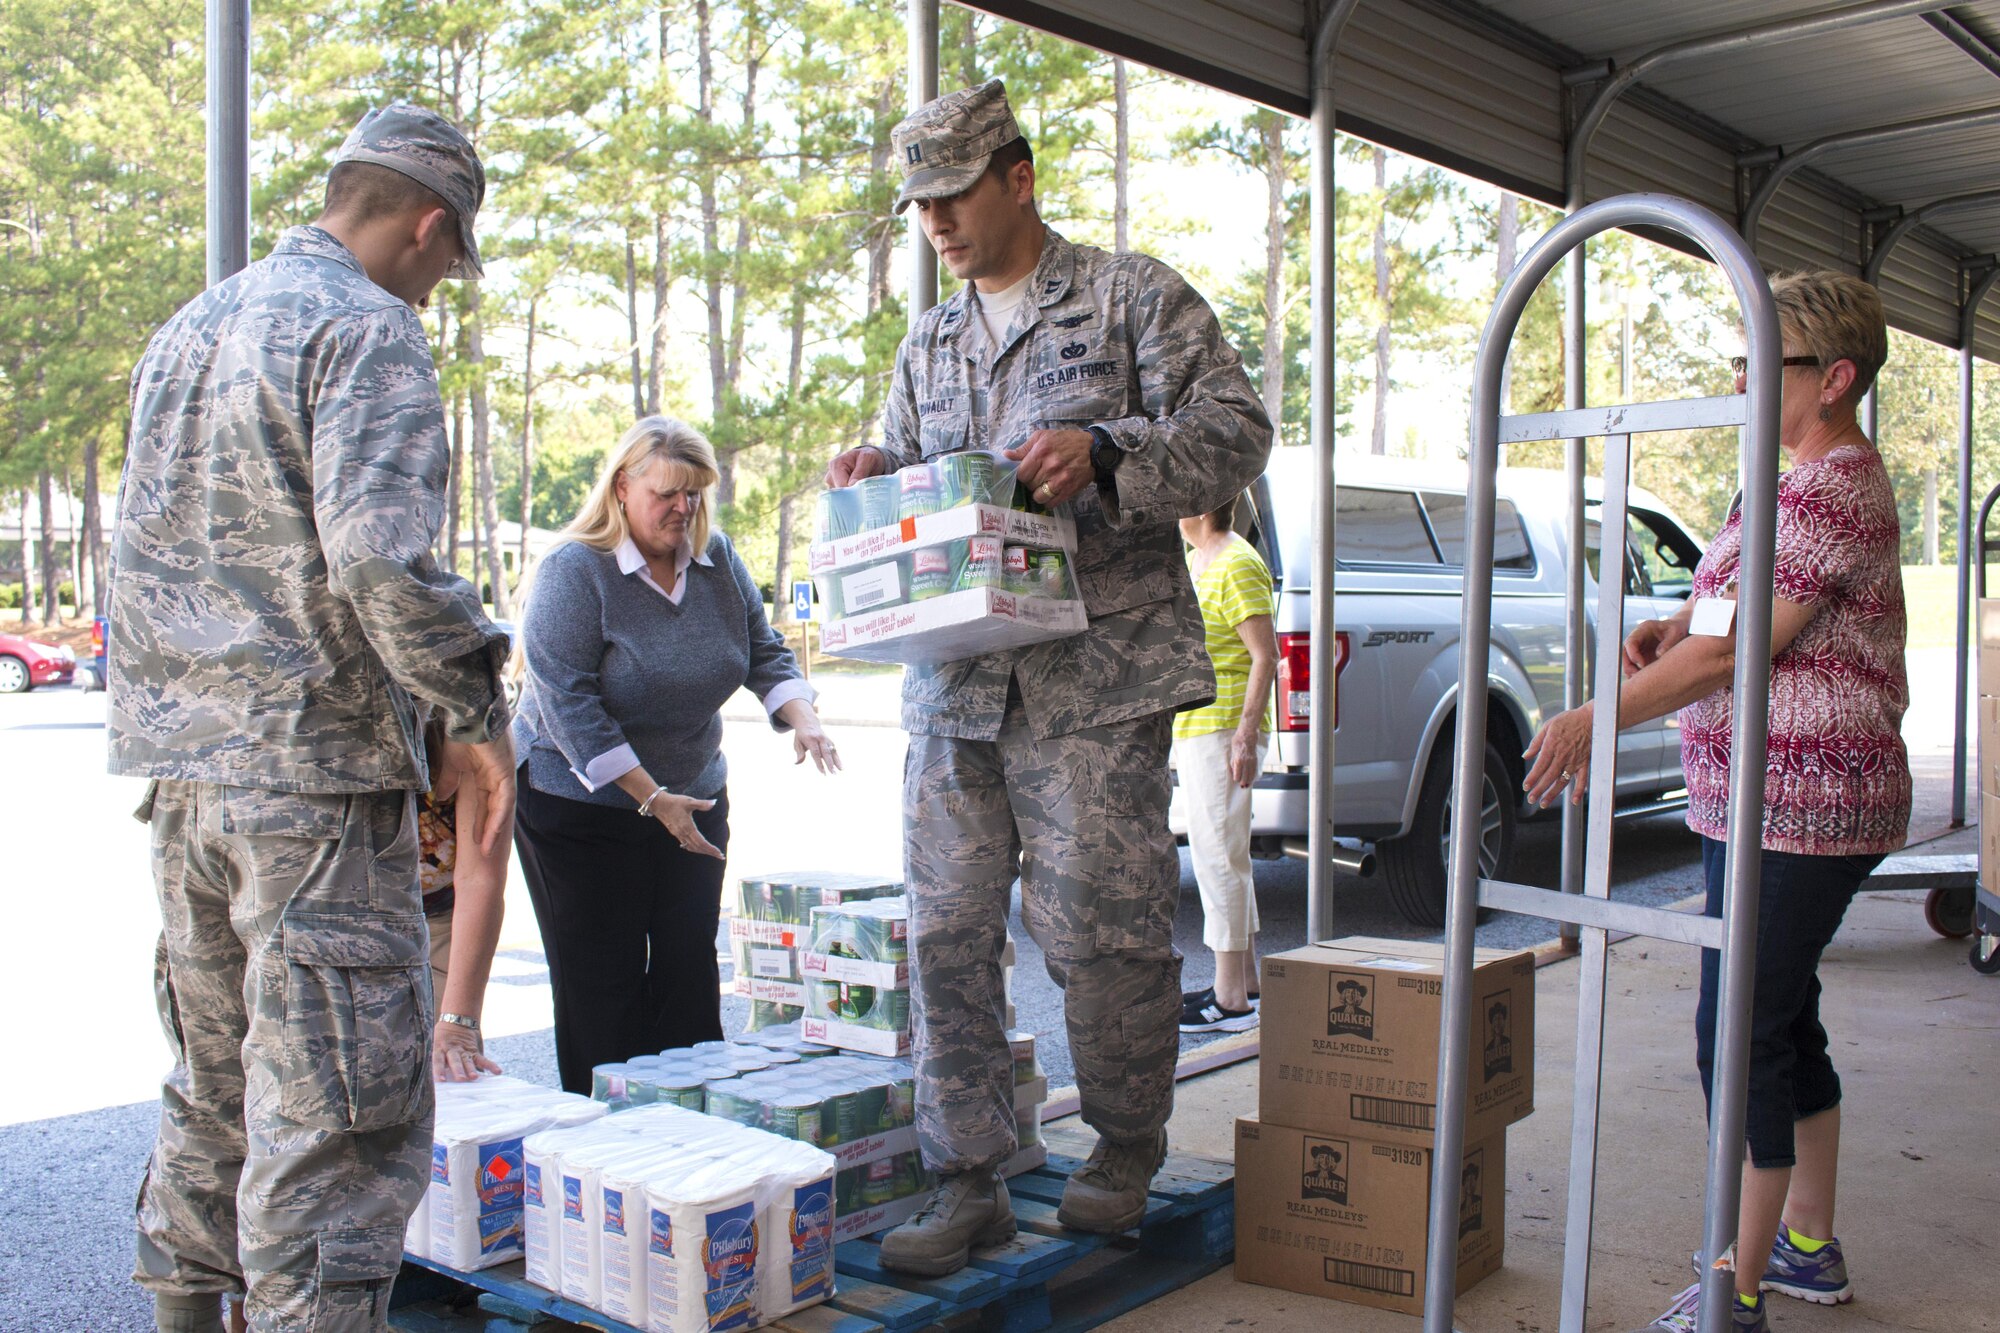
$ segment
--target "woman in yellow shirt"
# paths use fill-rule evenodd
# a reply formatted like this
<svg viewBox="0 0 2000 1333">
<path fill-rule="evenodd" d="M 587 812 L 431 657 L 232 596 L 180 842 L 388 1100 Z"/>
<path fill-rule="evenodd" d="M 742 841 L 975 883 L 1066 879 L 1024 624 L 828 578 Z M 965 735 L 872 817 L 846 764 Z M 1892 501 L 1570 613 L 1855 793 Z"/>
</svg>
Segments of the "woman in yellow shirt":
<svg viewBox="0 0 2000 1333">
<path fill-rule="evenodd" d="M 1214 986 L 1184 995 L 1182 1032 L 1237 1031 L 1255 1027 L 1258 984 L 1255 943 L 1259 925 L 1250 857 L 1251 787 L 1261 769 L 1271 727 L 1270 699 L 1277 666 L 1272 577 L 1256 548 L 1233 532 L 1235 500 L 1215 511 L 1180 521 L 1217 683 L 1215 703 L 1179 714 L 1174 724 L 1175 761 L 1188 822 L 1190 851 L 1204 912 L 1204 941 L 1216 959 Z"/>
</svg>

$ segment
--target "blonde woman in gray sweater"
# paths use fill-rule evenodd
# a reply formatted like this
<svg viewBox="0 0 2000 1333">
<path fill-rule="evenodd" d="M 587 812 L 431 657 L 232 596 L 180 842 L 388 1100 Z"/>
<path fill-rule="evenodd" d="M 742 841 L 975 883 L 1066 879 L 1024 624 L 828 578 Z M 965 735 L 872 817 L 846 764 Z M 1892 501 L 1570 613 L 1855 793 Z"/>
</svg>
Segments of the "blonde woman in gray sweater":
<svg viewBox="0 0 2000 1333">
<path fill-rule="evenodd" d="M 527 678 L 513 733 L 521 763 L 515 840 L 547 955 L 554 993 L 556 1050 L 563 1088 L 588 1094 L 592 1066 L 721 1036 L 715 940 L 728 835 L 728 801 L 720 708 L 741 687 L 760 697 L 776 731 L 790 731 L 797 760 L 836 772 L 840 761 L 813 708 L 815 694 L 766 616 L 758 587 L 728 539 L 709 522 L 718 470 L 712 447 L 692 426 L 657 415 L 637 421 L 614 449 L 584 508 L 539 567 L 522 628 Z"/>
</svg>

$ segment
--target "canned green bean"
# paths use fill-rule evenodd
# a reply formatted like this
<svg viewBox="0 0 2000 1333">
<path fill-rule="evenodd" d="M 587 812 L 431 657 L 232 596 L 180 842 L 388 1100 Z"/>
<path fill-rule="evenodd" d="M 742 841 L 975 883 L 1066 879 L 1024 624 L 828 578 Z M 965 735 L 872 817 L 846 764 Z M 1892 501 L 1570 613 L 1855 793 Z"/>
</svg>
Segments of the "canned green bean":
<svg viewBox="0 0 2000 1333">
<path fill-rule="evenodd" d="M 801 1061 L 801 1054 L 793 1049 L 767 1049 L 765 1057 L 769 1064 L 773 1066 L 782 1066 L 795 1065 Z"/>
<path fill-rule="evenodd" d="M 593 1066 L 592 1098 L 599 1101 L 623 1101 L 626 1096 L 626 1076 L 629 1068 L 623 1061 Z"/>
<path fill-rule="evenodd" d="M 685 1074 L 660 1079 L 658 1086 L 658 1102 L 673 1104 L 692 1111 L 707 1111 L 706 1095 L 703 1080 Z"/>
<path fill-rule="evenodd" d="M 861 516 L 861 530 L 866 531 L 894 525 L 898 521 L 901 499 L 901 484 L 898 474 L 890 473 L 867 478 L 854 487 L 860 494 Z"/>
<path fill-rule="evenodd" d="M 1020 1148 L 1026 1149 L 1042 1142 L 1042 1128 L 1040 1122 L 1040 1107 L 1017 1113 L 1017 1142 Z"/>
<path fill-rule="evenodd" d="M 687 1050 L 697 1055 L 721 1054 L 726 1055 L 730 1052 L 731 1044 L 722 1040 L 706 1040 L 692 1044 Z"/>
<path fill-rule="evenodd" d="M 1013 1063 L 1014 1081 L 1017 1085 L 1029 1082 L 1039 1075 L 1035 1034 L 1023 1031 L 1017 1031 L 1006 1034 Z"/>
<path fill-rule="evenodd" d="M 1070 572 L 1067 560 L 1063 553 L 1058 551 L 1042 551 L 1035 554 L 1033 561 L 1034 570 L 1033 575 L 1034 595 L 1055 599 L 1068 599 L 1072 597 Z"/>
<path fill-rule="evenodd" d="M 772 1107 L 771 1132 L 782 1137 L 817 1146 L 821 1138 L 821 1104 L 818 1099 L 804 1094 L 788 1094 L 776 1100 Z"/>
<path fill-rule="evenodd" d="M 862 509 L 861 496 L 855 486 L 824 491 L 820 494 L 816 502 L 817 540 L 827 542 L 850 536 L 862 530 Z"/>
<path fill-rule="evenodd" d="M 935 464 L 919 463 L 902 469 L 897 475 L 900 484 L 898 519 L 912 519 L 938 512 L 941 506 L 939 471 Z"/>
<path fill-rule="evenodd" d="M 993 486 L 994 464 L 992 455 L 979 451 L 968 451 L 946 455 L 936 461 L 939 483 L 940 509 L 948 509 L 969 504 L 986 503 Z"/>
</svg>

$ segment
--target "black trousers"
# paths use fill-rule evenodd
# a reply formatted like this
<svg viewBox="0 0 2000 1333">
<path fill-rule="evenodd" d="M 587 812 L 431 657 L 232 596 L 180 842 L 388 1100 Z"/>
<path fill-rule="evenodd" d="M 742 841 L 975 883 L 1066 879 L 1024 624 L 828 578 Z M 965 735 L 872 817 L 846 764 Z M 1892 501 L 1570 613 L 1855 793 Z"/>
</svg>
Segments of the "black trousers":
<svg viewBox="0 0 2000 1333">
<path fill-rule="evenodd" d="M 1818 856 L 1763 850 L 1761 860 L 1746 1127 L 1751 1164 L 1762 1169 L 1795 1166 L 1794 1124 L 1834 1107 L 1841 1099 L 1841 1082 L 1829 1056 L 1829 1038 L 1818 1017 L 1821 988 L 1816 969 L 1861 884 L 1881 861 L 1883 856 Z M 1697 1062 L 1707 1103 L 1711 1105 L 1718 1011 L 1719 953 L 1703 949 L 1697 1007 Z M 1702 837 L 1707 916 L 1721 917 L 1726 879 L 1726 843 Z"/>
<path fill-rule="evenodd" d="M 540 792 L 529 785 L 525 764 L 519 772 L 516 844 L 547 957 L 554 997 L 555 1043 L 562 1088 L 585 1095 L 591 1092 L 593 1066 L 722 1037 L 716 940 L 725 862 L 683 850 L 657 820 L 637 818 L 631 809 L 598 805 Z M 727 792 L 694 818 L 710 843 L 727 851 Z"/>
</svg>

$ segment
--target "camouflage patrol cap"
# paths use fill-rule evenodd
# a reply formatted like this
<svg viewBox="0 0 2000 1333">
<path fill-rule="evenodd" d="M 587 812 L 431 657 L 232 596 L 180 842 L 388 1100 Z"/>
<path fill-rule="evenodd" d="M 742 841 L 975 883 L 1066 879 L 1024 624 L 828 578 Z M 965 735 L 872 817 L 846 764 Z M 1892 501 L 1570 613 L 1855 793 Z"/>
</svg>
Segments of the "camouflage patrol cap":
<svg viewBox="0 0 2000 1333">
<path fill-rule="evenodd" d="M 1000 80 L 994 79 L 974 88 L 951 93 L 931 101 L 903 120 L 892 130 L 892 142 L 898 153 L 905 179 L 894 209 L 899 214 L 913 200 L 949 197 L 973 186 L 996 150 L 1022 136 Z"/>
<path fill-rule="evenodd" d="M 485 171 L 470 140 L 457 128 L 438 113 L 403 101 L 370 109 L 350 133 L 334 158 L 334 165 L 352 161 L 371 163 L 399 172 L 431 190 L 455 212 L 464 255 L 446 274 L 447 279 L 478 280 L 484 276 L 472 223 L 482 203 L 485 190 Z"/>
</svg>

